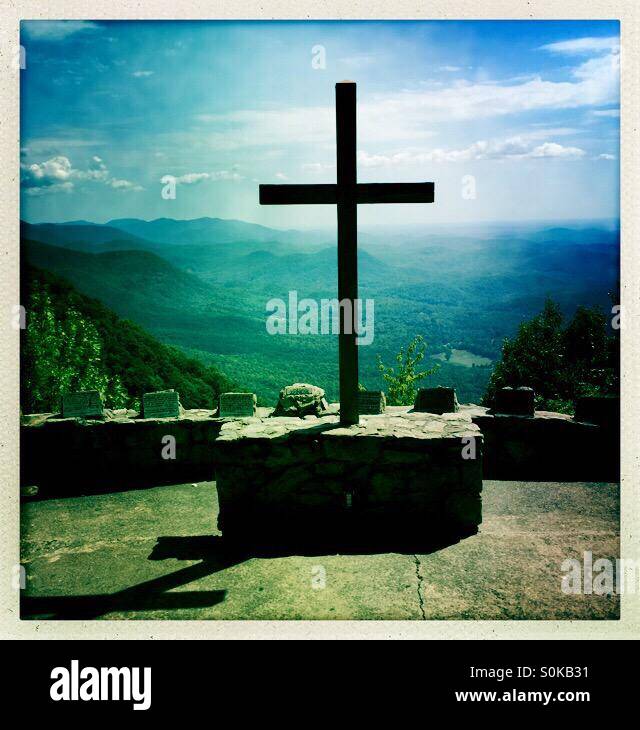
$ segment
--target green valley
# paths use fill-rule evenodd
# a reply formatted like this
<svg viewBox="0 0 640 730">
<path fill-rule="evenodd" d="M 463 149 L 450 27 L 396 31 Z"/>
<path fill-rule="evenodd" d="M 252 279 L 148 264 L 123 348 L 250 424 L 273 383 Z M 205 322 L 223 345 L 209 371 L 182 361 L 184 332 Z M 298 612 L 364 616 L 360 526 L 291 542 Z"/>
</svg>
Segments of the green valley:
<svg viewBox="0 0 640 730">
<path fill-rule="evenodd" d="M 119 316 L 135 322 L 162 342 L 175 347 L 206 365 L 212 365 L 231 379 L 258 393 L 261 403 L 272 404 L 280 388 L 293 381 L 310 381 L 325 388 L 330 399 L 337 399 L 337 337 L 318 335 L 269 335 L 266 330 L 266 302 L 275 296 L 286 300 L 289 290 L 297 290 L 299 298 L 335 298 L 337 276 L 336 249 L 331 233 L 275 230 L 243 222 L 204 218 L 195 221 L 126 219 L 102 225 L 84 222 L 40 225 L 22 224 L 23 256 L 31 264 L 68 280 L 80 292 L 99 300 Z M 501 227 L 477 237 L 466 232 L 363 233 L 359 256 L 360 298 L 375 301 L 375 339 L 371 345 L 360 348 L 360 381 L 369 388 L 383 387 L 375 361 L 379 354 L 386 363 L 418 333 L 427 341 L 427 366 L 440 365 L 428 383 L 454 385 L 462 401 L 480 401 L 504 338 L 513 334 L 521 322 L 537 313 L 550 295 L 570 317 L 578 305 L 611 308 L 608 293 L 618 285 L 618 229 L 604 223 L 591 226 Z"/>
</svg>

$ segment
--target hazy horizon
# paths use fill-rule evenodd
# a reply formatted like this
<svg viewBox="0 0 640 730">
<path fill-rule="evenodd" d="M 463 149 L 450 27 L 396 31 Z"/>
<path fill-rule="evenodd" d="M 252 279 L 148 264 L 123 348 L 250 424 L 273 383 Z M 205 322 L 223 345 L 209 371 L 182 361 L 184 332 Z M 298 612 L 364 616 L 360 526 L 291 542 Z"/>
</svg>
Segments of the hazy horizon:
<svg viewBox="0 0 640 730">
<path fill-rule="evenodd" d="M 379 223 L 358 225 L 360 230 L 382 230 L 387 228 L 400 231 L 409 229 L 413 231 L 419 229 L 447 229 L 510 226 L 514 228 L 519 228 L 537 226 L 544 227 L 548 225 L 565 225 L 578 228 L 595 226 L 599 227 L 620 228 L 620 217 L 605 217 L 603 218 L 586 218 L 574 219 L 570 218 L 548 219 L 519 219 L 513 220 L 503 219 L 459 222 L 449 221 L 443 221 L 435 223 Z M 255 221 L 233 217 L 229 218 L 214 216 L 202 216 L 185 218 L 170 216 L 160 216 L 152 218 L 146 218 L 139 216 L 129 216 L 117 218 L 106 218 L 100 221 L 83 218 L 70 218 L 57 221 L 51 220 L 28 220 L 23 215 L 20 220 L 31 225 L 41 225 L 45 224 L 62 225 L 85 223 L 92 225 L 106 225 L 121 220 L 134 219 L 146 222 L 152 222 L 164 219 L 185 222 L 200 220 L 219 220 L 227 222 L 240 222 L 267 227 L 285 232 L 292 230 L 315 232 L 335 231 L 335 226 L 317 227 L 306 227 L 301 225 L 294 227 L 285 227 L 273 225 L 266 226 L 262 223 Z"/>
</svg>

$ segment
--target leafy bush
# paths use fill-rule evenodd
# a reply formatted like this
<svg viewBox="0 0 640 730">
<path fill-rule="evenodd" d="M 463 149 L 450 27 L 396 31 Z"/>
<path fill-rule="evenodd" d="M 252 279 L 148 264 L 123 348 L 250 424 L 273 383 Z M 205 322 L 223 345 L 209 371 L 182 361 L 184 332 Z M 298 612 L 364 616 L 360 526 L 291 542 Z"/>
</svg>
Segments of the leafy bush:
<svg viewBox="0 0 640 730">
<path fill-rule="evenodd" d="M 397 365 L 397 369 L 383 364 L 379 355 L 378 358 L 378 368 L 383 378 L 388 384 L 387 401 L 389 405 L 413 405 L 417 391 L 415 383 L 435 373 L 439 369 L 438 364 L 428 370 L 420 372 L 416 370 L 417 365 L 425 358 L 426 345 L 422 336 L 418 334 L 409 344 L 406 349 L 401 348 L 395 358 Z"/>
<path fill-rule="evenodd" d="M 55 312 L 47 288 L 37 291 L 32 291 L 27 302 L 28 315 L 22 351 L 23 408 L 31 412 L 47 410 L 56 411 L 63 393 L 74 390 L 98 390 L 107 407 L 119 408 L 126 404 L 126 393 L 117 374 L 111 376 L 107 373 L 102 356 L 102 343 L 96 327 L 73 308 L 68 308 L 61 316 Z"/>
</svg>

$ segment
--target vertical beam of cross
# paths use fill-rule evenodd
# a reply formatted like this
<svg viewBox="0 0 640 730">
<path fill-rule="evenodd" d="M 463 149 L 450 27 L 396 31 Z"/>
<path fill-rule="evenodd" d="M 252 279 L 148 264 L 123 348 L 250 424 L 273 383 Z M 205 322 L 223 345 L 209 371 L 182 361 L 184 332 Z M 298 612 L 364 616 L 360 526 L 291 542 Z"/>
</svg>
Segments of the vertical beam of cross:
<svg viewBox="0 0 640 730">
<path fill-rule="evenodd" d="M 358 294 L 357 255 L 357 213 L 356 190 L 357 181 L 356 154 L 356 84 L 352 82 L 336 83 L 337 184 L 338 188 L 337 217 L 338 239 L 338 300 L 348 306 L 341 306 L 341 323 L 339 337 L 340 420 L 344 425 L 358 424 L 358 354 L 355 323 Z"/>
<path fill-rule="evenodd" d="M 285 185 L 259 185 L 260 204 L 336 204 L 338 227 L 338 300 L 346 306 L 341 306 L 339 344 L 340 420 L 343 425 L 358 424 L 358 356 L 356 331 L 358 290 L 357 261 L 357 205 L 384 203 L 432 203 L 434 199 L 434 184 L 430 182 L 379 184 L 374 183 L 358 184 L 356 165 L 356 84 L 350 81 L 336 83 L 337 184 Z"/>
</svg>

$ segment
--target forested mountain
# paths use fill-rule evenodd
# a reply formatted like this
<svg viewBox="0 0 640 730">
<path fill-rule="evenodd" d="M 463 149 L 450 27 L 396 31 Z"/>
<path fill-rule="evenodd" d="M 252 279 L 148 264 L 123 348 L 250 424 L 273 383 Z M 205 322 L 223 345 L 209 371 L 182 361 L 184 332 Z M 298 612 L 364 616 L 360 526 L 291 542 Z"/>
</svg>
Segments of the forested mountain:
<svg viewBox="0 0 640 730">
<path fill-rule="evenodd" d="M 256 391 L 264 404 L 272 404 L 281 386 L 294 381 L 313 382 L 325 388 L 332 399 L 337 398 L 337 337 L 317 335 L 269 335 L 266 331 L 266 303 L 275 296 L 287 301 L 288 291 L 296 291 L 299 298 L 334 298 L 337 287 L 336 245 L 331 235 L 275 230 L 238 221 L 205 218 L 191 221 L 124 219 L 97 226 L 80 220 L 69 224 L 22 227 L 33 240 L 23 240 L 23 256 L 33 264 L 67 278 L 79 291 L 99 299 L 119 315 L 138 323 L 163 342 L 174 345 Z M 426 367 L 438 362 L 440 369 L 427 383 L 456 385 L 460 400 L 480 401 L 505 337 L 514 335 L 521 323 L 541 311 L 549 295 L 569 318 L 579 305 L 611 308 L 609 293 L 619 281 L 618 233 L 616 227 L 595 225 L 588 227 L 531 226 L 509 229 L 505 226 L 477 237 L 464 233 L 363 234 L 359 252 L 359 297 L 375 301 L 375 338 L 371 345 L 360 348 L 361 380 L 369 389 L 382 387 L 376 356 L 389 364 L 400 347 L 422 334 L 427 344 Z"/>
<path fill-rule="evenodd" d="M 137 407 L 142 392 L 172 388 L 177 390 L 185 407 L 214 407 L 219 392 L 233 388 L 232 383 L 214 368 L 206 366 L 177 349 L 161 343 L 136 324 L 122 319 L 97 300 L 81 294 L 67 281 L 51 273 L 23 263 L 21 279 L 21 297 L 27 309 L 27 328 L 22 332 L 21 353 L 21 405 L 23 412 L 57 411 L 60 397 L 59 386 L 63 382 L 68 388 L 99 388 L 109 407 Z"/>
</svg>

